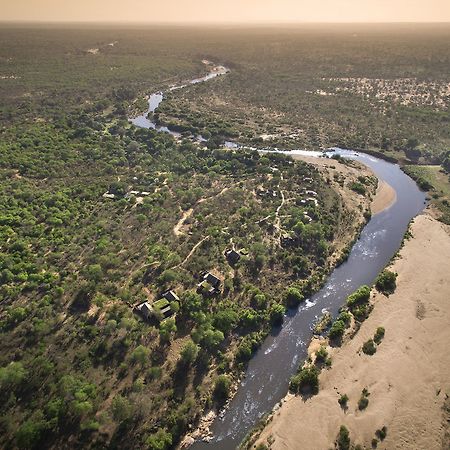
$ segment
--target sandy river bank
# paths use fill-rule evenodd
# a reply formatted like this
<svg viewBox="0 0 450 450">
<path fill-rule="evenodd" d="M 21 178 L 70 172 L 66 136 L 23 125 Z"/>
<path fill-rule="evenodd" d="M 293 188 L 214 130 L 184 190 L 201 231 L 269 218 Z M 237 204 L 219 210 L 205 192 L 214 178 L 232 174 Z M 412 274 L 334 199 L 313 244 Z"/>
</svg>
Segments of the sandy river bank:
<svg viewBox="0 0 450 450">
<path fill-rule="evenodd" d="M 395 203 L 396 199 L 396 193 L 394 189 L 389 184 L 384 181 L 380 181 L 378 185 L 376 193 L 371 205 L 372 214 L 377 214 L 382 211 L 390 207 Z"/>
<path fill-rule="evenodd" d="M 447 349 L 450 338 L 450 228 L 434 219 L 427 213 L 416 218 L 411 229 L 413 238 L 406 242 L 392 268 L 398 275 L 396 292 L 388 298 L 378 293 L 374 294 L 375 307 L 354 338 L 343 344 L 341 348 L 331 349 L 332 368 L 321 373 L 319 394 L 305 401 L 300 397 L 288 396 L 264 430 L 258 442 L 271 443 L 270 448 L 274 450 L 281 449 L 316 450 L 333 448 L 340 425 L 344 425 L 349 429 L 352 442 L 370 448 L 377 429 L 387 426 L 387 438 L 377 446 L 384 449 L 433 450 L 450 448 L 448 431 L 450 382 L 450 354 Z M 371 337 L 379 325 L 386 329 L 385 337 L 373 357 L 361 353 L 362 344 Z M 367 388 L 370 393 L 368 408 L 362 412 L 358 410 L 357 403 L 363 388 Z M 347 411 L 342 410 L 337 400 L 344 392 L 349 398 Z"/>
</svg>

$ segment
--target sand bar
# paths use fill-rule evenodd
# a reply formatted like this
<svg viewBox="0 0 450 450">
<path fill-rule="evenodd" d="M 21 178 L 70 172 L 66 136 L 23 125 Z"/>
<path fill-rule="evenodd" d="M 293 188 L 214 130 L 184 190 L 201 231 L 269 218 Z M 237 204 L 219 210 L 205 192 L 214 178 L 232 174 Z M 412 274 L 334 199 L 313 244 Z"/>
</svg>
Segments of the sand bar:
<svg viewBox="0 0 450 450">
<path fill-rule="evenodd" d="M 380 181 L 378 185 L 376 193 L 371 205 L 371 210 L 373 215 L 377 214 L 392 206 L 396 201 L 396 193 L 394 189 L 388 183 L 384 181 Z"/>
<path fill-rule="evenodd" d="M 450 228 L 426 214 L 417 217 L 412 226 L 413 238 L 407 241 L 392 269 L 399 273 L 396 292 L 388 298 L 380 294 L 375 294 L 375 307 L 355 337 L 340 348 L 332 349 L 332 368 L 321 373 L 319 394 L 305 401 L 300 397 L 288 396 L 262 434 L 259 443 L 274 440 L 270 448 L 274 450 L 283 449 L 319 450 L 332 448 L 340 426 L 344 425 L 349 429 L 352 442 L 370 448 L 375 431 L 383 426 L 387 427 L 387 438 L 377 446 L 384 449 L 433 450 L 450 448 L 449 435 L 450 354 L 447 349 L 450 338 Z M 387 333 L 374 356 L 367 356 L 360 351 L 362 344 L 371 337 L 378 326 L 383 326 Z M 358 411 L 357 404 L 363 387 L 370 391 L 369 404 L 365 411 Z M 348 411 L 342 410 L 337 401 L 340 394 L 349 395 Z"/>
</svg>

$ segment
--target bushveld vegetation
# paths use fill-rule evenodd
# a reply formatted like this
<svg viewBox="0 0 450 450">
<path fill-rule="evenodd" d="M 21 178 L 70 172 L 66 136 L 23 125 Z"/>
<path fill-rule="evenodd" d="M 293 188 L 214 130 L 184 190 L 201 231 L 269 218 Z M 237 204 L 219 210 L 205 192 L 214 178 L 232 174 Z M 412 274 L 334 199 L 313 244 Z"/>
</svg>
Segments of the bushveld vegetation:
<svg viewBox="0 0 450 450">
<path fill-rule="evenodd" d="M 0 358 L 0 446 L 6 448 L 59 448 L 69 441 L 78 447 L 171 449 L 207 407 L 226 401 L 233 383 L 272 326 L 281 324 L 286 307 L 294 307 L 319 286 L 329 269 L 334 240 L 349 216 L 340 198 L 311 166 L 279 155 L 261 155 L 254 151 L 233 152 L 217 149 L 226 137 L 263 147 L 265 139 L 291 147 L 336 145 L 380 149 L 389 154 L 440 161 L 448 138 L 448 111 L 442 107 L 439 86 L 447 81 L 448 45 L 446 28 L 437 27 L 419 47 L 407 30 L 390 35 L 377 30 L 356 40 L 347 30 L 242 30 L 238 33 L 223 30 L 167 29 L 20 28 L 6 25 L 0 31 L 0 185 L 0 331 L 3 349 Z M 201 132 L 208 140 L 207 149 L 169 136 L 129 126 L 129 115 L 145 109 L 144 95 L 204 73 L 203 57 L 227 65 L 233 71 L 226 77 L 170 95 L 155 118 L 190 133 Z M 362 97 L 348 78 L 398 78 L 398 70 L 437 84 L 432 104 L 402 105 L 392 99 L 381 105 L 372 98 Z M 145 300 L 152 302 L 169 288 L 178 293 L 181 304 L 169 304 L 176 315 L 169 319 L 144 321 L 132 308 Z M 222 279 L 220 292 L 211 298 L 195 292 L 202 270 L 212 271 Z M 298 374 L 296 391 L 318 390 L 318 368 L 314 366 Z M 358 321 L 367 315 L 367 300 L 359 297 L 348 306 Z M 231 266 L 222 253 L 229 247 L 246 250 L 238 263 Z M 301 204 L 304 188 L 317 191 L 318 206 Z M 343 312 L 334 326 L 338 338 L 349 324 L 350 316 Z M 282 191 L 287 201 L 277 216 Z M 379 60 L 399 60 L 399 64 L 379 64 Z M 408 139 L 413 124 L 417 141 Z M 337 95 L 322 95 L 330 88 Z"/>
<path fill-rule="evenodd" d="M 214 45 L 204 47 L 211 59 L 224 61 L 233 71 L 211 90 L 204 85 L 197 85 L 170 97 L 158 113 L 158 120 L 163 123 L 175 125 L 195 132 L 212 131 L 213 135 L 238 138 L 243 143 L 263 147 L 268 145 L 289 148 L 318 148 L 338 145 L 343 147 L 378 151 L 384 155 L 414 162 L 444 163 L 449 141 L 448 60 L 450 30 L 448 26 L 436 27 L 416 26 L 353 28 L 328 25 L 324 28 L 311 27 L 276 29 L 256 29 L 230 34 L 222 45 L 222 32 L 215 30 Z"/>
<path fill-rule="evenodd" d="M 404 172 L 415 180 L 421 189 L 428 192 L 430 196 L 430 202 L 436 209 L 438 213 L 438 219 L 446 224 L 450 224 L 450 150 L 445 155 L 443 166 L 435 165 L 407 165 L 403 167 Z"/>
<path fill-rule="evenodd" d="M 319 286 L 328 272 L 336 238 L 349 216 L 340 197 L 313 167 L 281 155 L 261 155 L 255 151 L 232 151 L 200 147 L 187 140 L 175 141 L 171 136 L 133 127 L 127 122 L 128 111 L 140 109 L 138 94 L 169 86 L 173 82 L 202 73 L 197 33 L 171 34 L 164 30 L 126 30 L 22 29 L 6 27 L 0 32 L 7 44 L 0 49 L 2 61 L 1 97 L 0 186 L 0 332 L 3 344 L 0 359 L 0 446 L 6 448 L 59 448 L 69 440 L 77 447 L 145 448 L 166 449 L 175 446 L 191 424 L 195 423 L 205 409 L 225 402 L 235 381 L 272 326 L 281 323 L 286 307 L 294 307 Z M 133 308 L 144 301 L 155 302 L 168 288 L 177 292 L 181 302 L 167 302 L 175 315 L 163 321 L 161 315 L 146 322 Z M 198 293 L 199 273 L 210 270 L 221 279 L 220 291 L 211 296 Z M 228 248 L 242 249 L 240 261 L 230 265 L 223 252 Z M 300 203 L 306 188 L 317 192 L 317 205 Z M 149 40 L 142 46 L 142 34 Z"/>
</svg>

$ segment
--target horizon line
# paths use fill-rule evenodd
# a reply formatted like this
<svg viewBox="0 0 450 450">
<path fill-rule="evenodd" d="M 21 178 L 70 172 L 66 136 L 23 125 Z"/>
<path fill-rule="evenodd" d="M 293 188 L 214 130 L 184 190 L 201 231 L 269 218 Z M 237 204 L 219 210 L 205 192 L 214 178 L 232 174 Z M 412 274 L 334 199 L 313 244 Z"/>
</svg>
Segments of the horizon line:
<svg viewBox="0 0 450 450">
<path fill-rule="evenodd" d="M 43 25 L 47 24 L 54 25 L 58 24 L 65 25 L 75 24 L 84 25 L 154 25 L 165 26 L 169 25 L 184 26 L 240 26 L 295 25 L 389 25 L 422 25 L 433 24 L 450 25 L 450 20 L 441 21 L 359 21 L 286 21 L 282 20 L 276 21 L 153 21 L 123 20 L 119 21 L 113 20 L 69 20 L 35 19 L 31 20 L 27 19 L 0 19 L 0 24 L 39 24 Z"/>
</svg>

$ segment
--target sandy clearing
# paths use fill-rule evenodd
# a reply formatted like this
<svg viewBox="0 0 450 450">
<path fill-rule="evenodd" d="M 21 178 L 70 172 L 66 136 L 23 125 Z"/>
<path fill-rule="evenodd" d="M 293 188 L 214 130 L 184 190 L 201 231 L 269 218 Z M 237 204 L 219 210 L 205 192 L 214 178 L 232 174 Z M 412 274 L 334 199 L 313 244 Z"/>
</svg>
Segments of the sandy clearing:
<svg viewBox="0 0 450 450">
<path fill-rule="evenodd" d="M 396 193 L 394 189 L 388 183 L 384 181 L 380 181 L 378 185 L 377 190 L 375 196 L 372 201 L 371 210 L 373 215 L 377 214 L 391 207 L 396 201 Z"/>
<path fill-rule="evenodd" d="M 177 237 L 181 235 L 182 234 L 181 229 L 187 219 L 191 216 L 193 212 L 193 208 L 191 208 L 186 211 L 183 212 L 182 216 L 175 226 L 173 228 L 173 232 Z"/>
<path fill-rule="evenodd" d="M 380 294 L 375 294 L 375 308 L 354 338 L 331 352 L 333 360 L 332 369 L 323 371 L 320 377 L 321 390 L 318 395 L 306 401 L 300 397 L 288 396 L 265 429 L 258 442 L 267 442 L 267 438 L 272 437 L 275 442 L 269 447 L 274 450 L 281 449 L 317 450 L 332 448 L 340 426 L 344 425 L 349 429 L 352 442 L 370 448 L 375 431 L 383 426 L 387 426 L 387 438 L 377 446 L 383 449 L 436 450 L 450 447 L 448 439 L 448 426 L 445 422 L 443 405 L 450 392 L 450 354 L 447 349 L 450 338 L 450 228 L 426 214 L 416 218 L 412 226 L 413 238 L 407 241 L 392 269 L 399 273 L 396 292 L 388 298 Z M 360 352 L 362 344 L 371 337 L 378 326 L 384 326 L 386 334 L 375 355 L 367 356 Z M 370 393 L 368 408 L 362 412 L 358 411 L 357 404 L 361 392 L 366 386 Z M 337 403 L 339 396 L 345 393 L 349 396 L 349 408 L 345 413 Z"/>
</svg>

